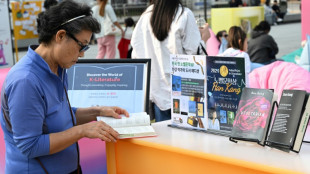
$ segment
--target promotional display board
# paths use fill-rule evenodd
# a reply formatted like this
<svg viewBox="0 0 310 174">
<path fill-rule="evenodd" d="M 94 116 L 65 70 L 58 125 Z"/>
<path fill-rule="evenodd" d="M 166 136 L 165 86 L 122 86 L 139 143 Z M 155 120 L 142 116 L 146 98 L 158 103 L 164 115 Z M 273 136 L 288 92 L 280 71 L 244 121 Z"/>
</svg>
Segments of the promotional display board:
<svg viewBox="0 0 310 174">
<path fill-rule="evenodd" d="M 231 132 L 242 91 L 246 83 L 244 58 L 238 57 L 202 56 L 204 55 L 170 55 L 171 73 L 171 125 L 168 126 L 196 130 L 228 136 Z"/>
<path fill-rule="evenodd" d="M 116 59 L 110 60 L 106 59 L 100 60 L 97 59 L 93 60 L 87 59 L 89 60 L 79 60 L 79 62 L 68 70 L 68 94 L 72 107 L 88 107 L 100 105 L 101 106 L 118 106 L 124 108 L 130 113 L 147 112 L 148 110 L 149 72 L 150 59 L 142 59 L 144 60 L 134 59 L 122 60 Z"/>
<path fill-rule="evenodd" d="M 73 66 L 67 71 L 68 75 L 68 95 L 72 107 L 88 107 L 96 105 L 111 106 L 118 106 L 124 108 L 130 113 L 137 112 L 148 112 L 149 90 L 149 84 L 151 61 L 150 59 L 87 59 L 85 60 L 79 60 L 77 64 Z M 79 140 L 81 165 L 83 169 L 83 173 L 102 174 L 107 174 L 107 169 L 105 143 L 99 139 L 92 139 L 84 138 Z"/>
<path fill-rule="evenodd" d="M 245 63 L 244 58 L 238 57 L 220 57 L 216 56 L 212 57 L 208 56 L 207 59 L 207 99 L 208 103 L 207 107 L 208 115 L 208 130 L 211 132 L 229 135 L 232 129 L 235 118 L 236 113 L 242 92 L 242 89 L 246 86 L 245 69 Z"/>
<path fill-rule="evenodd" d="M 207 126 L 206 97 L 206 56 L 192 55 L 170 55 L 171 72 L 171 107 L 172 105 L 171 114 L 171 120 L 173 126 L 183 127 L 193 129 L 202 130 L 206 130 Z"/>
<path fill-rule="evenodd" d="M 9 18 L 8 3 L 7 1 L 0 1 L 0 14 L 1 18 L 0 23 L 0 68 L 9 67 L 13 66 L 14 62 L 13 52 L 12 47 L 12 40 L 10 24 Z"/>
<path fill-rule="evenodd" d="M 11 2 L 12 16 L 13 27 L 14 31 L 14 35 L 16 40 L 37 38 L 38 36 L 37 30 L 36 25 L 37 27 L 36 19 L 39 13 L 42 11 L 43 7 L 43 2 L 45 1 L 24 1 L 20 2 Z"/>
</svg>

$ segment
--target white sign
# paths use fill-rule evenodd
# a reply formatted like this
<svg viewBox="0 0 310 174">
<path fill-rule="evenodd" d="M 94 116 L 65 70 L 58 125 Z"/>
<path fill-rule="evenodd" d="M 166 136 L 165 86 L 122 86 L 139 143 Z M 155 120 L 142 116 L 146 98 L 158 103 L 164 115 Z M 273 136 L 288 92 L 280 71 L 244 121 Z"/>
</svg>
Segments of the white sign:
<svg viewBox="0 0 310 174">
<path fill-rule="evenodd" d="M 208 119 L 206 108 L 207 104 L 206 91 L 206 56 L 200 55 L 176 55 L 170 54 L 171 76 L 171 107 L 172 105 L 171 113 L 171 117 L 172 125 L 178 127 L 183 127 L 191 129 L 206 130 L 208 125 L 207 121 Z"/>
<path fill-rule="evenodd" d="M 9 19 L 9 14 L 7 1 L 2 1 L 4 0 L 0 1 L 0 14 L 1 18 L 0 23 L 0 68 L 9 67 L 13 66 L 14 62 L 13 51 L 12 46 L 11 31 Z"/>
</svg>

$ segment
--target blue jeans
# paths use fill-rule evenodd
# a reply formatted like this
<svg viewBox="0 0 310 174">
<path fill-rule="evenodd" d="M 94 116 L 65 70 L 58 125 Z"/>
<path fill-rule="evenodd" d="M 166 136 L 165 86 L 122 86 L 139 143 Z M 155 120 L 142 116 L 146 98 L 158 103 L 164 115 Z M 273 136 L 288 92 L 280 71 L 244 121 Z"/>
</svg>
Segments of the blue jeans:
<svg viewBox="0 0 310 174">
<path fill-rule="evenodd" d="M 154 103 L 155 120 L 157 122 L 161 121 L 170 120 L 171 118 L 171 109 L 166 110 L 164 111 L 160 110 L 158 106 Z"/>
</svg>

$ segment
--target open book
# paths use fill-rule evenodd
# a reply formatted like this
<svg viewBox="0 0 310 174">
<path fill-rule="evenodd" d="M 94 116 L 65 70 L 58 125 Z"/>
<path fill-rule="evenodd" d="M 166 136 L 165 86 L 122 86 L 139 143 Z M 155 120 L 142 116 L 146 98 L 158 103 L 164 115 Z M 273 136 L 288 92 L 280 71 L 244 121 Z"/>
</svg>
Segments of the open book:
<svg viewBox="0 0 310 174">
<path fill-rule="evenodd" d="M 116 119 L 112 117 L 105 117 L 101 116 L 97 117 L 97 121 L 102 121 L 109 125 L 120 134 L 120 138 L 122 139 L 127 138 L 141 137 L 150 136 L 155 136 L 157 135 L 153 128 L 150 124 L 150 117 L 144 112 L 140 112 L 142 113 L 132 113 L 128 114 L 131 116 L 127 117 L 123 116 L 125 115 L 120 115 L 123 117 L 120 119 Z"/>
</svg>

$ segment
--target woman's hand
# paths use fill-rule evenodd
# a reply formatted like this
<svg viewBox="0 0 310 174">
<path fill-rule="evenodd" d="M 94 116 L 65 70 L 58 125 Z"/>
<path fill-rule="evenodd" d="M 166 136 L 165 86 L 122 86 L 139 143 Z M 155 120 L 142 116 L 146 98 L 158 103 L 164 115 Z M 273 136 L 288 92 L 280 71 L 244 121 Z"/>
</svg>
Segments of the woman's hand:
<svg viewBox="0 0 310 174">
<path fill-rule="evenodd" d="M 204 26 L 199 28 L 200 34 L 201 32 L 201 37 L 204 42 L 208 42 L 207 41 L 210 37 L 209 24 L 207 23 L 206 22 Z"/>
<path fill-rule="evenodd" d="M 99 108 L 99 115 L 97 116 L 108 116 L 116 118 L 121 118 L 120 114 L 122 114 L 126 116 L 127 117 L 129 117 L 129 113 L 126 110 L 116 106 L 104 106 Z"/>
<path fill-rule="evenodd" d="M 81 125 L 80 125 L 82 128 L 83 137 L 92 138 L 98 138 L 102 140 L 102 141 L 111 142 L 116 142 L 117 139 L 119 139 L 119 134 L 111 127 L 105 123 L 101 121 L 96 121 L 98 122 L 92 122 Z"/>
<path fill-rule="evenodd" d="M 87 123 L 76 126 L 73 126 L 73 127 L 64 131 L 50 134 L 50 154 L 53 154 L 65 149 L 82 138 L 86 137 L 89 138 L 98 138 L 102 140 L 102 141 L 111 142 L 116 142 L 117 139 L 119 139 L 119 134 L 111 127 L 105 123 L 101 121 L 95 121 Z"/>
</svg>

